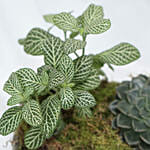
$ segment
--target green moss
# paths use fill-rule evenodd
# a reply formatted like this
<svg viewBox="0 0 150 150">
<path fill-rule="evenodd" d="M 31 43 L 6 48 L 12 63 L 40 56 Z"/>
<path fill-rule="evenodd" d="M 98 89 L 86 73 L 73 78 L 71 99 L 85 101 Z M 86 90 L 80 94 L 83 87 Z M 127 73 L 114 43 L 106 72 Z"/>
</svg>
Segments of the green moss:
<svg viewBox="0 0 150 150">
<path fill-rule="evenodd" d="M 109 110 L 108 107 L 109 103 L 115 98 L 115 89 L 118 84 L 114 82 L 108 83 L 104 80 L 101 85 L 95 90 L 90 92 L 95 96 L 95 97 L 97 101 L 97 105 L 93 108 L 93 118 L 83 119 L 77 117 L 75 112 L 72 110 L 65 112 L 64 113 L 65 120 L 67 121 L 67 124 L 65 128 L 61 133 L 61 134 L 55 137 L 53 137 L 46 141 L 42 147 L 38 150 L 129 150 L 132 148 L 129 148 L 126 144 L 122 142 L 116 130 L 112 130 L 111 125 L 112 115 Z M 25 148 L 22 148 L 22 150 L 25 150 Z"/>
</svg>

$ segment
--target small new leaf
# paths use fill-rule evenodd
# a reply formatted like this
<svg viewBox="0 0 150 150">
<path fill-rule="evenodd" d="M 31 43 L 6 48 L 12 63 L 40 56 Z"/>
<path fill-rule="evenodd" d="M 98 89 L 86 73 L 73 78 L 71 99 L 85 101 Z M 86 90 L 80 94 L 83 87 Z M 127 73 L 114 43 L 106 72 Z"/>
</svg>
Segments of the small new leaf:
<svg viewBox="0 0 150 150">
<path fill-rule="evenodd" d="M 69 54 L 73 53 L 77 50 L 82 49 L 86 46 L 86 42 L 80 40 L 72 39 L 68 39 L 65 41 L 64 48 L 64 52 L 65 54 Z"/>
<path fill-rule="evenodd" d="M 107 63 L 115 65 L 119 65 L 119 66 L 128 64 L 136 60 L 140 57 L 140 54 L 137 48 L 132 45 L 128 43 L 121 43 L 117 45 L 112 48 L 97 55 L 99 58 L 103 63 Z"/>
<path fill-rule="evenodd" d="M 22 113 L 21 109 L 22 111 L 21 107 L 17 106 L 15 107 L 13 107 L 7 110 L 2 116 L 0 120 L 0 135 L 1 133 L 4 137 L 5 136 L 15 131 L 16 129 L 19 125 L 22 120 Z"/>
<path fill-rule="evenodd" d="M 45 134 L 46 138 L 50 137 L 54 131 L 57 125 L 57 122 L 59 118 L 60 110 L 60 102 L 56 96 L 51 96 L 53 97 L 48 97 L 47 99 L 42 102 L 41 107 L 43 119 L 43 133 Z"/>
<path fill-rule="evenodd" d="M 61 108 L 65 109 L 66 110 L 71 108 L 74 104 L 74 94 L 71 88 L 67 87 L 69 88 L 65 88 L 61 89 L 60 94 Z"/>
<path fill-rule="evenodd" d="M 78 32 L 79 29 L 77 21 L 74 16 L 73 16 L 69 13 L 63 12 L 59 14 L 58 14 L 53 17 L 53 21 L 56 26 L 64 31 Z"/>
<path fill-rule="evenodd" d="M 74 67 L 75 65 L 74 69 L 75 71 L 74 73 L 73 82 L 79 82 L 83 81 L 87 78 L 90 73 L 93 61 L 92 58 L 92 56 L 82 56 L 74 60 Z"/>
<path fill-rule="evenodd" d="M 41 110 L 38 102 L 34 100 L 31 100 L 27 102 L 24 106 L 22 110 L 23 114 L 23 117 L 26 122 L 30 125 L 35 127 L 40 125 L 42 123 L 42 119 Z"/>
<path fill-rule="evenodd" d="M 78 107 L 82 108 L 91 107 L 95 106 L 96 104 L 95 98 L 88 92 L 86 91 L 76 90 L 75 92 L 74 90 L 75 100 L 75 106 Z"/>
<path fill-rule="evenodd" d="M 42 146 L 43 143 L 45 139 L 45 136 L 43 135 L 40 127 L 34 127 L 32 128 L 26 132 L 24 139 L 25 146 L 29 149 L 31 149 L 31 150 L 39 148 L 41 146 Z"/>
<path fill-rule="evenodd" d="M 53 19 L 56 14 L 46 14 L 48 15 L 44 15 L 43 17 L 45 21 L 49 23 L 54 24 L 54 23 Z"/>
<path fill-rule="evenodd" d="M 8 99 L 7 105 L 10 106 L 12 106 L 20 103 L 25 101 L 24 97 L 20 94 L 15 94 L 17 95 L 14 95 Z"/>
<path fill-rule="evenodd" d="M 88 118 L 92 117 L 92 113 L 91 109 L 87 107 L 88 108 L 78 108 L 80 107 L 76 108 L 77 114 L 78 117 L 83 118 L 87 118 L 88 116 Z"/>
<path fill-rule="evenodd" d="M 13 72 L 10 76 L 8 80 L 5 84 L 3 88 L 4 91 L 11 95 L 14 95 L 22 93 L 23 90 L 22 89 L 21 83 L 20 83 L 16 73 Z"/>
</svg>

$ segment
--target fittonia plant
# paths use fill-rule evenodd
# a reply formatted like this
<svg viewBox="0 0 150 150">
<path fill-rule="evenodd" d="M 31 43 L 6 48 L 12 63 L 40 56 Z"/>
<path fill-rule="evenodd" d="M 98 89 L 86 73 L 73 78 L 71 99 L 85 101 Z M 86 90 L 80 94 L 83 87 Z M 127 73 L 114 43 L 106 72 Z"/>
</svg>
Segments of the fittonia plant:
<svg viewBox="0 0 150 150">
<path fill-rule="evenodd" d="M 7 104 L 12 107 L 3 114 L 0 120 L 0 133 L 5 136 L 16 130 L 20 123 L 24 120 L 31 128 L 26 133 L 24 139 L 25 144 L 28 149 L 36 149 L 42 145 L 45 140 L 53 135 L 61 119 L 61 111 L 62 109 L 66 110 L 72 108 L 78 109 L 79 113 L 85 116 L 91 114 L 90 108 L 97 104 L 94 98 L 88 91 L 94 89 L 99 86 L 100 82 L 99 75 L 101 73 L 100 68 L 105 64 L 112 65 L 110 64 L 119 65 L 125 65 L 132 62 L 140 57 L 138 50 L 132 45 L 128 43 L 121 43 L 108 50 L 107 50 L 96 55 L 85 55 L 86 37 L 90 34 L 100 34 L 106 31 L 110 28 L 111 24 L 109 19 L 104 19 L 103 7 L 92 4 L 84 11 L 84 13 L 76 19 L 71 13 L 63 12 L 59 14 L 55 14 L 45 15 L 44 18 L 47 22 L 51 23 L 55 26 L 64 31 L 65 40 L 63 40 L 40 28 L 34 28 L 27 34 L 26 38 L 19 40 L 19 43 L 24 46 L 25 53 L 36 56 L 40 55 L 44 56 L 45 65 L 37 69 L 37 73 L 29 68 L 24 68 L 12 73 L 4 86 L 4 91 L 11 95 L 11 96 Z M 81 35 L 84 41 L 75 39 L 76 35 Z M 72 53 L 76 54 L 76 59 L 73 59 L 68 55 Z M 82 49 L 82 54 L 80 57 L 76 51 Z M 70 35 L 68 39 L 67 35 L 69 31 Z M 18 106 L 13 106 L 17 104 L 21 104 Z"/>
</svg>

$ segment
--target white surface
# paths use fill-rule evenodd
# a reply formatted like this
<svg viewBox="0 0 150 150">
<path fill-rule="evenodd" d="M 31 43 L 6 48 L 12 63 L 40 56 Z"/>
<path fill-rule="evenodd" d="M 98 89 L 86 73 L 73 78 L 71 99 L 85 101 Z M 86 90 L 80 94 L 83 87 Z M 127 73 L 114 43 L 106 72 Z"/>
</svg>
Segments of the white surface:
<svg viewBox="0 0 150 150">
<path fill-rule="evenodd" d="M 18 39 L 24 37 L 31 28 L 36 27 L 41 27 L 45 29 L 49 28 L 49 24 L 45 23 L 42 17 L 42 15 L 50 13 L 55 13 L 63 11 L 70 11 L 74 10 L 73 14 L 76 16 L 81 14 L 84 9 L 91 3 L 102 5 L 104 7 L 105 17 L 111 19 L 112 25 L 111 29 L 105 33 L 100 35 L 93 35 L 88 37 L 88 44 L 86 48 L 86 53 L 97 53 L 101 51 L 109 48 L 121 42 L 129 42 L 136 46 L 140 51 L 142 55 L 141 59 L 133 63 L 123 67 L 115 67 L 115 72 L 110 71 L 106 66 L 105 70 L 110 80 L 122 81 L 128 79 L 130 74 L 135 75 L 141 73 L 150 74 L 150 48 L 149 44 L 150 36 L 150 0 L 0 0 L 0 116 L 7 108 L 6 104 L 8 97 L 8 95 L 2 91 L 3 84 L 8 78 L 11 72 L 16 70 L 22 67 L 30 67 L 34 69 L 43 64 L 43 60 L 42 57 L 36 57 L 25 54 L 21 46 L 17 42 Z M 11 150 L 10 142 L 6 148 L 6 141 L 11 139 L 12 135 L 4 137 L 0 136 L 0 149 L 5 150 Z M 62 32 L 55 27 L 52 31 L 63 38 Z"/>
</svg>

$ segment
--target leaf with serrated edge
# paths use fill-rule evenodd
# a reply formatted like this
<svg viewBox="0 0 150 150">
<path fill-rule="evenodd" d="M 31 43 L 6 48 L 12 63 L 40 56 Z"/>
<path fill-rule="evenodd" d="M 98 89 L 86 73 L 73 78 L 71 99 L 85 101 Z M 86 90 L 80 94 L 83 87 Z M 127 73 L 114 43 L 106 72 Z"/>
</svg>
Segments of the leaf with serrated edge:
<svg viewBox="0 0 150 150">
<path fill-rule="evenodd" d="M 70 109 L 74 104 L 74 95 L 72 90 L 69 86 L 68 88 L 65 88 L 61 89 L 60 94 L 61 107 L 64 109 Z"/>
<path fill-rule="evenodd" d="M 8 80 L 8 82 L 7 80 L 5 84 L 4 85 L 3 90 L 9 94 L 12 95 L 14 95 L 22 93 L 23 90 L 22 89 L 21 83 L 20 83 L 18 78 L 16 74 L 16 73 L 13 72 L 10 76 Z"/>
<path fill-rule="evenodd" d="M 61 29 L 65 31 L 78 32 L 79 29 L 77 21 L 74 16 L 73 16 L 69 13 L 63 12 L 59 14 L 58 14 L 53 17 L 53 21 L 56 26 Z"/>
<path fill-rule="evenodd" d="M 65 41 L 64 48 L 64 53 L 67 54 L 73 53 L 77 50 L 82 49 L 86 46 L 86 42 L 80 40 L 72 39 L 68 39 Z"/>
<path fill-rule="evenodd" d="M 100 85 L 100 79 L 98 73 L 96 69 L 92 69 L 90 74 L 86 79 L 86 80 L 76 85 L 75 89 L 82 90 L 92 90 L 96 88 Z"/>
<path fill-rule="evenodd" d="M 38 102 L 34 100 L 31 100 L 27 102 L 24 106 L 22 110 L 23 113 L 23 117 L 26 122 L 30 125 L 35 127 L 40 125 L 42 122 L 42 118 L 40 106 Z"/>
<path fill-rule="evenodd" d="M 41 107 L 43 119 L 43 132 L 47 138 L 52 135 L 52 134 L 54 131 L 56 127 L 60 112 L 60 102 L 57 97 L 58 96 L 51 96 L 53 97 L 48 97 L 47 99 L 42 102 Z"/>
<path fill-rule="evenodd" d="M 92 107 L 96 105 L 96 103 L 95 99 L 89 92 L 80 90 L 76 90 L 75 92 L 74 90 L 75 100 L 75 106 L 78 107 L 84 108 L 88 107 Z"/>
<path fill-rule="evenodd" d="M 31 150 L 35 149 L 40 148 L 38 147 L 42 146 L 43 143 L 45 139 L 45 136 L 42 134 L 41 127 L 34 127 L 30 129 L 25 133 L 24 141 L 25 145 L 28 149 L 33 149 Z"/>
<path fill-rule="evenodd" d="M 21 109 L 22 111 L 21 107 L 17 106 L 13 107 L 7 110 L 2 116 L 0 120 L 0 135 L 1 133 L 4 137 L 5 136 L 15 131 L 17 127 L 18 127 L 22 120 L 22 113 Z"/>
<path fill-rule="evenodd" d="M 27 87 L 31 87 L 35 88 L 36 91 L 41 85 L 42 87 L 41 79 L 40 78 L 32 69 L 28 68 L 23 68 L 19 70 L 15 73 L 18 75 L 19 79 L 24 87 L 26 88 Z"/>
<path fill-rule="evenodd" d="M 89 76 L 92 64 L 93 63 L 92 56 L 82 56 L 74 60 L 74 71 L 75 69 L 73 80 L 75 82 L 79 82 L 83 81 Z"/>
<path fill-rule="evenodd" d="M 140 54 L 137 48 L 132 45 L 128 43 L 121 43 L 117 45 L 112 48 L 97 55 L 98 57 L 99 55 L 99 60 L 100 58 L 102 62 L 116 65 L 125 65 L 130 63 L 136 60 L 140 57 Z"/>
<path fill-rule="evenodd" d="M 44 51 L 41 49 L 41 45 L 43 45 L 43 43 L 46 43 L 44 42 L 51 38 L 51 34 L 50 34 L 46 31 L 40 28 L 32 28 L 34 29 L 30 30 L 25 40 L 24 45 L 24 49 L 26 53 L 33 55 L 44 55 Z"/>
<path fill-rule="evenodd" d="M 51 38 L 43 43 L 41 47 L 42 49 L 45 53 L 44 57 L 44 61 L 46 65 L 50 65 L 55 68 L 57 68 L 60 62 L 60 60 L 63 54 L 63 48 L 64 44 L 62 40 L 59 40 L 61 39 L 53 36 L 51 36 Z"/>
<path fill-rule="evenodd" d="M 62 73 L 65 78 L 65 82 L 70 82 L 72 79 L 74 75 L 74 65 L 72 60 L 69 56 L 65 55 L 61 58 L 60 65 L 58 66 L 58 70 Z"/>
</svg>

